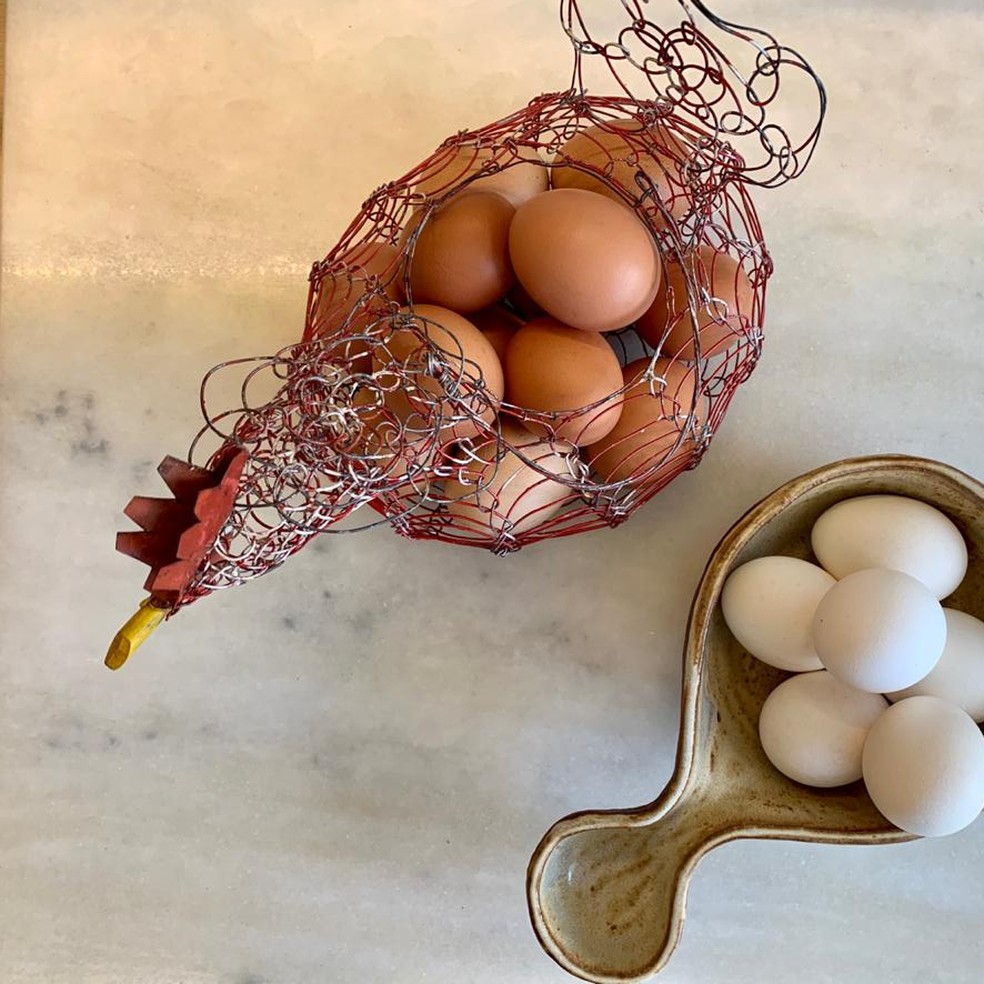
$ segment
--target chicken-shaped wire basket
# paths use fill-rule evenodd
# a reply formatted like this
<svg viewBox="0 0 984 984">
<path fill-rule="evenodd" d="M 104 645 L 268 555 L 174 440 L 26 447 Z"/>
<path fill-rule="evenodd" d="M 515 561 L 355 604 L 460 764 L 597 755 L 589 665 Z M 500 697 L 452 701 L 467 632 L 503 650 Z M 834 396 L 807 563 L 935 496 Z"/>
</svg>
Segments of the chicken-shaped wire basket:
<svg viewBox="0 0 984 984">
<path fill-rule="evenodd" d="M 597 40 L 581 9 L 603 1 L 561 0 L 559 19 L 575 51 L 571 83 L 480 129 L 456 133 L 416 168 L 374 191 L 334 247 L 312 268 L 303 337 L 276 355 L 225 362 L 205 375 L 200 401 L 206 422 L 185 461 L 166 457 L 159 470 L 174 497 L 132 499 L 125 512 L 141 529 L 119 534 L 116 548 L 150 565 L 145 602 L 112 642 L 106 664 L 119 666 L 159 622 L 201 596 L 267 574 L 321 533 L 388 522 L 400 534 L 510 553 L 530 543 L 620 523 L 680 473 L 698 465 L 736 390 L 755 367 L 762 348 L 766 285 L 773 269 L 749 192 L 756 187 L 776 187 L 802 173 L 818 140 L 826 103 L 823 86 L 803 57 L 765 32 L 724 22 L 697 0 L 679 0 L 684 19 L 668 29 L 647 19 L 645 3 L 621 0 L 626 23 L 615 39 Z M 803 135 L 793 136 L 770 117 L 784 81 L 791 78 L 813 95 Z M 209 399 L 217 374 L 241 380 L 239 405 L 219 410 Z M 590 60 L 608 69 L 615 95 L 590 95 L 583 73 Z M 699 28 L 698 15 L 736 55 L 733 61 Z"/>
</svg>

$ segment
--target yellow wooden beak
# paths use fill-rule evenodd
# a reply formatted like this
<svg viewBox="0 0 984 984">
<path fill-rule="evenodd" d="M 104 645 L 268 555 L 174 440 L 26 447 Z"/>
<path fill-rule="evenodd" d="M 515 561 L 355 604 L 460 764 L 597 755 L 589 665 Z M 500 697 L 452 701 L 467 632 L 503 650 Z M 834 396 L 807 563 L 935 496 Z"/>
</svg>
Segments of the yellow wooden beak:
<svg viewBox="0 0 984 984">
<path fill-rule="evenodd" d="M 149 596 L 142 601 L 137 611 L 133 614 L 116 634 L 110 645 L 105 658 L 105 665 L 113 670 L 119 669 L 136 649 L 141 646 L 167 615 L 169 609 L 154 603 Z"/>
</svg>

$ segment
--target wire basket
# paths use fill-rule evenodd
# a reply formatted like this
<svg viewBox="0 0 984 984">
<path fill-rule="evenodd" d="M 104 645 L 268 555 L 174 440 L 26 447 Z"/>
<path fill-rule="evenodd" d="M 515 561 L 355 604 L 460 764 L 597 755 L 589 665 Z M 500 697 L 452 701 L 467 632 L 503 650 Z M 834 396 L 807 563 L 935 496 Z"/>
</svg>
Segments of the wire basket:
<svg viewBox="0 0 984 984">
<path fill-rule="evenodd" d="M 177 542 L 188 523 L 173 521 L 166 532 L 176 547 L 151 555 L 140 537 L 160 537 L 162 520 L 142 513 L 143 534 L 129 534 L 126 551 L 152 565 L 147 587 L 171 612 L 216 589 L 236 585 L 274 569 L 319 533 L 355 530 L 386 522 L 406 537 L 434 539 L 506 553 L 545 539 L 619 524 L 682 472 L 699 464 L 739 385 L 749 377 L 761 353 L 767 283 L 773 267 L 750 195 L 753 187 L 775 187 L 802 173 L 815 147 L 825 109 L 824 87 L 804 59 L 766 33 L 724 22 L 697 2 L 683 3 L 683 21 L 667 30 L 646 19 L 643 3 L 622 1 L 627 23 L 615 40 L 593 38 L 577 0 L 563 0 L 560 23 L 575 49 L 571 85 L 478 130 L 457 132 L 414 169 L 374 191 L 328 255 L 313 266 L 303 336 L 277 355 L 224 363 L 207 373 L 200 392 L 205 423 L 188 456 L 203 486 L 220 484 L 234 462 L 235 492 L 204 517 L 193 496 L 184 505 L 210 542 L 183 556 Z M 446 315 L 422 297 L 414 263 L 436 218 L 477 191 L 496 192 L 506 199 L 551 187 L 588 189 L 630 207 L 659 253 L 663 276 L 657 298 L 643 316 L 602 336 L 601 358 L 617 360 L 622 381 L 582 406 L 536 409 L 503 390 L 501 360 L 487 354 L 542 311 L 521 285 L 511 285 L 483 311 Z M 795 138 L 768 118 L 783 79 L 794 75 L 808 82 L 815 105 L 804 136 Z M 238 405 L 218 410 L 209 397 L 218 376 L 232 373 L 241 381 Z M 590 62 L 608 68 L 617 95 L 592 95 L 585 88 L 584 69 Z M 698 28 L 697 14 L 743 55 L 748 65 L 737 66 Z"/>
</svg>

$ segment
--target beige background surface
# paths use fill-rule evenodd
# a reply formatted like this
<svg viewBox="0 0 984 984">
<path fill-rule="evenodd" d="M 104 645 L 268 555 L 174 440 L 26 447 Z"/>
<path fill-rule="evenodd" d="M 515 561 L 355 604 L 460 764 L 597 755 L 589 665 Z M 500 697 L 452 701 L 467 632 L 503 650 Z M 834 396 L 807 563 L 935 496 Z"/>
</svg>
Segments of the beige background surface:
<svg viewBox="0 0 984 984">
<path fill-rule="evenodd" d="M 265 353 L 300 334 L 309 264 L 328 250 L 369 190 L 411 167 L 451 132 L 491 120 L 568 81 L 569 56 L 552 1 L 260 0 L 10 0 L 3 190 L 2 439 L 0 594 L 0 981 L 11 984 L 313 984 L 317 982 L 559 982 L 566 978 L 538 949 L 527 922 L 522 882 L 528 855 L 549 823 L 573 809 L 635 805 L 653 798 L 669 775 L 675 741 L 681 644 L 690 597 L 708 553 L 734 517 L 784 479 L 830 459 L 878 450 L 928 454 L 984 476 L 982 323 L 984 19 L 973 0 L 932 3 L 719 0 L 721 11 L 768 28 L 809 55 L 830 89 L 829 125 L 814 164 L 800 182 L 757 199 L 777 270 L 770 293 L 766 353 L 703 462 L 622 528 L 533 548 L 505 561 L 464 549 L 408 543 L 386 530 L 321 540 L 267 580 L 196 604 L 167 626 L 119 676 L 101 669 L 106 642 L 140 597 L 141 569 L 111 549 L 129 495 L 160 492 L 153 467 L 165 452 L 182 454 L 198 424 L 199 377 L 219 359 Z M 743 842 L 714 851 L 696 873 L 683 942 L 660 981 L 972 982 L 984 961 L 984 823 L 947 840 L 869 849 Z M 611 26 L 621 17 L 616 0 L 584 0 Z M 658 19 L 676 16 L 675 3 L 650 4 Z"/>
</svg>

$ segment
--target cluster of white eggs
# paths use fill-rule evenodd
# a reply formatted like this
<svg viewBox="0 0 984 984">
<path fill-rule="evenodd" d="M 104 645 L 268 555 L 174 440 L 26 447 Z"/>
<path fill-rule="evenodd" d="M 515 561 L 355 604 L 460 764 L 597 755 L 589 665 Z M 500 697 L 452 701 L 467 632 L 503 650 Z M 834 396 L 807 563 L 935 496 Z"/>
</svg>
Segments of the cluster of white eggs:
<svg viewBox="0 0 984 984">
<path fill-rule="evenodd" d="M 967 545 L 953 521 L 928 504 L 901 496 L 873 495 L 843 500 L 823 513 L 812 528 L 811 544 L 819 565 L 786 556 L 761 557 L 736 568 L 725 583 L 721 601 L 724 618 L 734 636 L 749 653 L 772 666 L 795 672 L 768 696 L 760 714 L 759 734 L 766 756 L 786 777 L 813 787 L 834 787 L 863 779 L 878 811 L 899 828 L 923 836 L 947 835 L 968 826 L 984 809 L 984 735 L 977 725 L 984 720 L 984 621 L 940 603 L 960 586 L 968 566 Z"/>
</svg>

